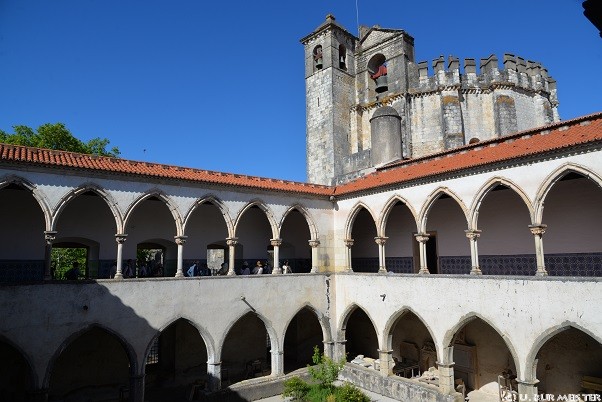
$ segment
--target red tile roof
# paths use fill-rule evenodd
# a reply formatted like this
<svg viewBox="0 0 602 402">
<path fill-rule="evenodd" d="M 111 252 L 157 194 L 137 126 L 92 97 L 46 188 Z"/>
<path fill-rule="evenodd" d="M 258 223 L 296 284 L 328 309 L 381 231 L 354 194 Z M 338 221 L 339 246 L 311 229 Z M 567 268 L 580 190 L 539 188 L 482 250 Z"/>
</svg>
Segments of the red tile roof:
<svg viewBox="0 0 602 402">
<path fill-rule="evenodd" d="M 490 164 L 557 151 L 579 145 L 602 140 L 602 112 L 494 139 L 419 158 L 396 162 L 383 167 L 377 171 L 345 184 L 335 187 L 250 176 L 120 159 L 14 145 L 0 144 L 0 163 L 11 163 L 84 170 L 170 179 L 213 184 L 298 193 L 321 196 L 344 195 L 390 185 L 407 182 L 435 175 L 449 173 Z"/>
</svg>

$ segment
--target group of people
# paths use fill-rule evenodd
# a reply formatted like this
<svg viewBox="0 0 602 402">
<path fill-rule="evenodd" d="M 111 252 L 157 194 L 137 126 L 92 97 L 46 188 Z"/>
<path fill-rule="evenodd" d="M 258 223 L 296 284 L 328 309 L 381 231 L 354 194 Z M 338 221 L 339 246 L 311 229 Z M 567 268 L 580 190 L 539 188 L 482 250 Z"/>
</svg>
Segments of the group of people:
<svg viewBox="0 0 602 402">
<path fill-rule="evenodd" d="M 130 278 L 159 277 L 163 277 L 163 265 L 159 262 L 155 264 L 153 260 L 149 263 L 143 261 L 138 267 L 136 270 L 136 265 L 132 259 L 128 259 L 125 264 L 122 265 L 122 274 L 124 279 Z M 117 268 L 117 263 L 118 262 L 114 261 L 111 267 L 110 272 L 110 277 L 111 279 L 115 277 Z"/>
<path fill-rule="evenodd" d="M 211 276 L 211 271 L 208 267 L 207 263 L 200 264 L 199 261 L 195 261 L 188 269 L 186 272 L 185 276 L 189 277 L 202 276 Z"/>
<path fill-rule="evenodd" d="M 268 274 L 272 274 L 272 268 L 267 260 L 263 264 L 259 259 L 253 268 L 251 268 L 248 262 L 244 261 L 242 266 L 237 269 L 235 267 L 235 275 L 249 275 Z M 292 270 L 287 259 L 281 267 L 283 273 L 292 273 Z"/>
</svg>

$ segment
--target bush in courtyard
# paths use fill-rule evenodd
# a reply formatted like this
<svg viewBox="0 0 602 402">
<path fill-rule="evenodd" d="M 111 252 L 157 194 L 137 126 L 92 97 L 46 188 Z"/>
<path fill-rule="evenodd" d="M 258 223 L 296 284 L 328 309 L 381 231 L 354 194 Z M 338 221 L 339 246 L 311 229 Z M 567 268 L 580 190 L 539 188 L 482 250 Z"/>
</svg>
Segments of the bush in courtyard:
<svg viewBox="0 0 602 402">
<path fill-rule="evenodd" d="M 363 394 L 360 389 L 352 384 L 346 383 L 336 389 L 336 401 L 355 402 L 370 402 L 370 398 Z"/>
<path fill-rule="evenodd" d="M 293 398 L 293 400 L 304 400 L 309 392 L 311 387 L 304 381 L 298 377 L 292 377 L 284 382 L 284 389 L 283 396 Z"/>
</svg>

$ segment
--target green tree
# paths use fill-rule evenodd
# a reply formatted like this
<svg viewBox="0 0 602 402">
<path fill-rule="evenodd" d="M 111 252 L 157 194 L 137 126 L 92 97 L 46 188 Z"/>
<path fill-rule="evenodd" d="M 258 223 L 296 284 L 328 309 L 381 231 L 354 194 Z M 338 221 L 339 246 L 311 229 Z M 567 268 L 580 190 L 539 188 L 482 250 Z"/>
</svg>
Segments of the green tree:
<svg viewBox="0 0 602 402">
<path fill-rule="evenodd" d="M 108 150 L 107 148 L 110 142 L 108 139 L 96 137 L 86 142 L 84 142 L 75 137 L 63 123 L 47 123 L 40 126 L 35 130 L 27 126 L 21 125 L 13 126 L 14 133 L 10 134 L 0 130 L 0 142 L 16 145 L 29 146 L 56 150 L 60 150 L 104 156 L 118 157 L 121 153 L 116 146 Z"/>
</svg>

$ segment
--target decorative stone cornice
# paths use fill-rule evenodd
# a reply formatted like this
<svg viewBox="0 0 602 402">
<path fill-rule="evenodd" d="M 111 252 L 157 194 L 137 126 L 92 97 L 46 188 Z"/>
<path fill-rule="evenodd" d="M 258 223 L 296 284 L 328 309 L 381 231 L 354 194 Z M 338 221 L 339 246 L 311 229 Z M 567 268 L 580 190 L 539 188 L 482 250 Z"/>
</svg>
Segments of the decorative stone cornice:
<svg viewBox="0 0 602 402">
<path fill-rule="evenodd" d="M 189 236 L 175 236 L 174 238 L 177 245 L 181 245 L 183 246 L 185 244 L 188 237 Z"/>
<path fill-rule="evenodd" d="M 419 234 L 415 234 L 414 236 L 419 243 L 425 243 L 429 240 L 430 236 L 429 234 L 425 233 L 417 233 Z"/>
<path fill-rule="evenodd" d="M 311 248 L 315 248 L 319 246 L 320 245 L 320 241 L 316 239 L 310 239 L 308 242 Z"/>
<path fill-rule="evenodd" d="M 116 234 L 115 237 L 117 243 L 120 244 L 124 244 L 127 239 L 128 234 Z"/>
<path fill-rule="evenodd" d="M 51 245 L 55 239 L 58 232 L 56 231 L 44 231 L 44 235 L 46 243 L 49 245 Z"/>
<path fill-rule="evenodd" d="M 470 240 L 475 241 L 473 240 L 477 240 L 480 236 L 482 232 L 483 231 L 479 230 L 473 229 L 475 230 L 465 230 L 466 237 Z"/>
<path fill-rule="evenodd" d="M 351 248 L 354 244 L 354 239 L 344 239 L 345 246 L 349 248 Z"/>
<path fill-rule="evenodd" d="M 378 237 L 374 237 L 374 239 L 377 245 L 385 245 L 388 238 L 389 237 L 381 236 L 376 236 Z"/>
<path fill-rule="evenodd" d="M 531 232 L 534 236 L 537 236 L 542 237 L 545 232 L 547 228 L 547 225 L 543 224 L 538 224 L 540 225 L 529 225 L 529 228 Z"/>
<path fill-rule="evenodd" d="M 226 243 L 229 247 L 233 247 L 237 245 L 238 241 L 238 238 L 234 237 L 231 237 L 226 239 Z"/>
<path fill-rule="evenodd" d="M 276 239 L 270 239 L 270 244 L 274 247 L 279 247 L 282 243 L 282 239 L 278 239 L 280 238 Z"/>
</svg>

